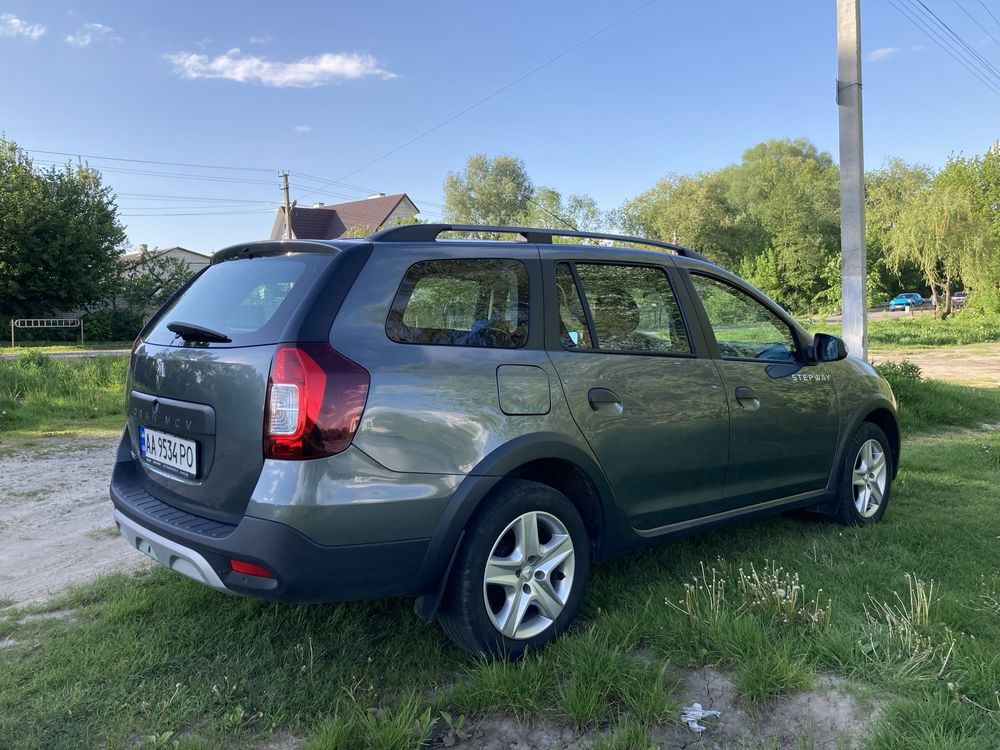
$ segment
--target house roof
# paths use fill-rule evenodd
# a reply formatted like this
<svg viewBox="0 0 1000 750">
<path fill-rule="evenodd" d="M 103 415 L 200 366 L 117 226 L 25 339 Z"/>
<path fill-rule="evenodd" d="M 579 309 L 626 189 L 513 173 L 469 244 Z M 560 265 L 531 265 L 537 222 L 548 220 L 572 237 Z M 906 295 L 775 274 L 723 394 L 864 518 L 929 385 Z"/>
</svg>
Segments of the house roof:
<svg viewBox="0 0 1000 750">
<path fill-rule="evenodd" d="M 376 229 L 385 222 L 402 201 L 406 200 L 416 207 L 405 193 L 369 198 L 345 203 L 311 207 L 292 207 L 290 219 L 293 235 L 299 239 L 336 239 L 356 226 L 365 226 Z"/>
</svg>

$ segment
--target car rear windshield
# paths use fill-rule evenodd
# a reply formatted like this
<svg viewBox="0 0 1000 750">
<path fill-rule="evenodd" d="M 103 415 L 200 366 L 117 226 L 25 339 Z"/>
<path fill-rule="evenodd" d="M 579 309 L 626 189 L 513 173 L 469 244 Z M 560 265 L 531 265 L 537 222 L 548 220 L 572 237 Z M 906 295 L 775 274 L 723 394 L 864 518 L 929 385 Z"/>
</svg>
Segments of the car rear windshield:
<svg viewBox="0 0 1000 750">
<path fill-rule="evenodd" d="M 180 297 L 158 314 L 154 325 L 145 339 L 152 344 L 183 346 L 185 341 L 167 328 L 169 324 L 178 322 L 199 326 L 221 334 L 232 340 L 222 346 L 246 346 L 277 342 L 292 313 L 300 303 L 319 273 L 331 261 L 329 256 L 280 256 L 226 261 L 209 267 Z"/>
</svg>

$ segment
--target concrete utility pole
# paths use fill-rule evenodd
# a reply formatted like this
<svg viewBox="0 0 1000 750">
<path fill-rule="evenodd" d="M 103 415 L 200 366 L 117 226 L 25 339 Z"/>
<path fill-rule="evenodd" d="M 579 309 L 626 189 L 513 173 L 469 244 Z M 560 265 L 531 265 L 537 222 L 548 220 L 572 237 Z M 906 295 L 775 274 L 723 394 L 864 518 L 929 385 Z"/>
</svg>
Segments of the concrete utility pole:
<svg viewBox="0 0 1000 750">
<path fill-rule="evenodd" d="M 284 235 L 283 239 L 292 239 L 291 228 L 291 218 L 290 213 L 291 209 L 289 191 L 289 176 L 287 172 L 281 173 L 282 183 L 282 189 L 284 197 L 285 227 Z"/>
<path fill-rule="evenodd" d="M 861 58 L 860 39 L 860 0 L 837 0 L 838 77 L 837 82 L 837 102 L 839 109 L 842 278 L 842 334 L 850 354 L 867 359 L 867 319 L 864 174 Z"/>
</svg>

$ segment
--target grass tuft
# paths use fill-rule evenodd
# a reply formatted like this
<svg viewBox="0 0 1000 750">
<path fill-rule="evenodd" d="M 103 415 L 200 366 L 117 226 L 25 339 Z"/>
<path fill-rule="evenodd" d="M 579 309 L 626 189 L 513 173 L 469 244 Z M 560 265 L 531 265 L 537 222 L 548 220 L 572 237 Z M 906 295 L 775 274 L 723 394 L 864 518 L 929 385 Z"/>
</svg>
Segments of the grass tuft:
<svg viewBox="0 0 1000 750">
<path fill-rule="evenodd" d="M 56 359 L 34 351 L 9 360 L 0 360 L 0 433 L 14 431 L 48 432 L 76 428 L 103 429 L 120 428 L 125 418 L 125 380 L 129 358 L 112 356 L 78 359 Z"/>
</svg>

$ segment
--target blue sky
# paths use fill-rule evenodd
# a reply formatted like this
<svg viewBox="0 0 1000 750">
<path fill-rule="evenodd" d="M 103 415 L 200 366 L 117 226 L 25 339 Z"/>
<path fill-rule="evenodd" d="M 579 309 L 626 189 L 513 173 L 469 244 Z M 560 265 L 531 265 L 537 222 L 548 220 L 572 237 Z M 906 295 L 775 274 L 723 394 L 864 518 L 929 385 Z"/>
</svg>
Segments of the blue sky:
<svg viewBox="0 0 1000 750">
<path fill-rule="evenodd" d="M 261 170 L 211 169 L 92 159 L 115 190 L 131 242 L 163 247 L 177 244 L 204 251 L 268 235 L 279 198 L 277 170 L 292 171 L 292 197 L 306 204 L 364 197 L 368 191 L 408 192 L 431 221 L 441 213 L 443 178 L 475 152 L 521 156 L 536 184 L 593 195 L 603 209 L 615 208 L 669 172 L 692 173 L 736 162 L 747 147 L 770 137 L 805 137 L 837 156 L 835 1 L 711 2 L 526 2 L 303 2 L 277 5 L 263 2 L 0 2 L 0 129 L 40 161 L 66 159 L 43 151 Z M 876 168 L 890 155 L 941 166 L 951 153 L 980 154 L 1000 135 L 1000 96 L 970 74 L 885 0 L 862 1 L 866 166 Z M 1000 27 L 977 0 L 923 0 L 984 58 L 1000 65 Z M 639 11 L 483 104 L 375 164 L 356 170 L 528 72 L 638 7 Z M 315 193 L 316 177 L 345 183 Z M 984 0 L 999 19 L 1000 2 Z"/>
</svg>

